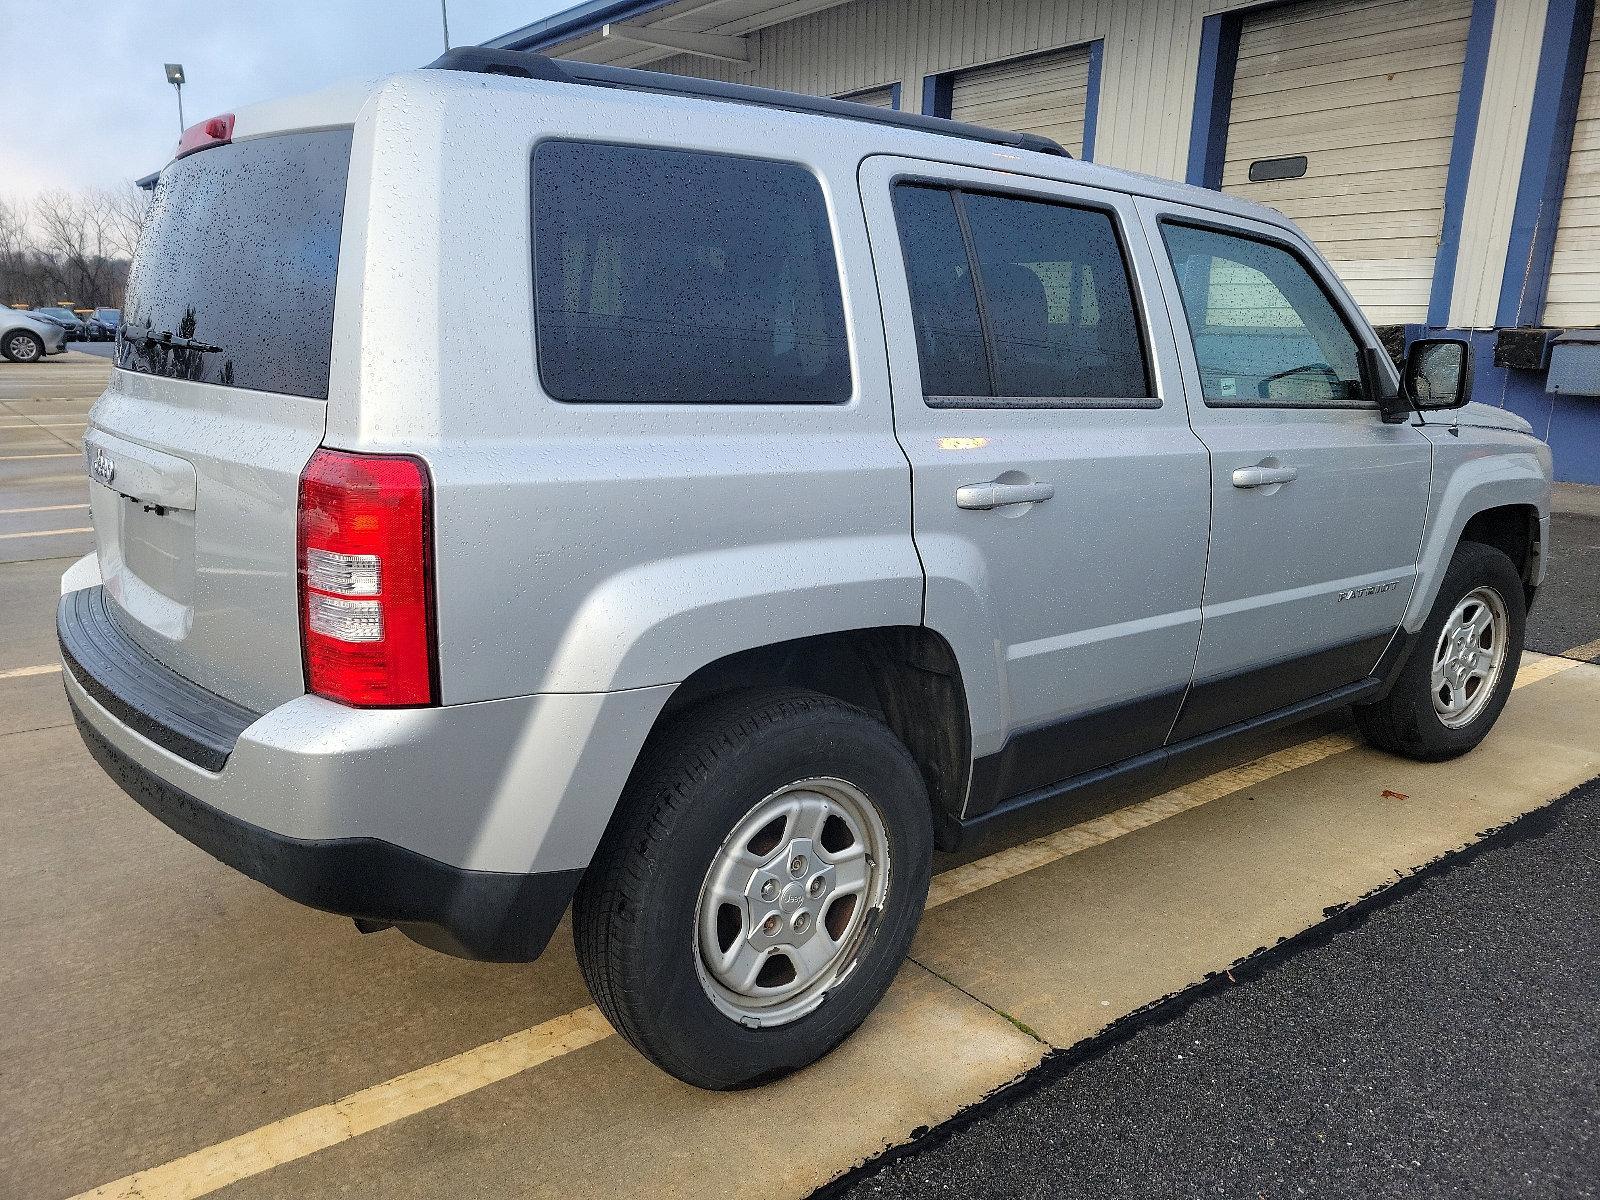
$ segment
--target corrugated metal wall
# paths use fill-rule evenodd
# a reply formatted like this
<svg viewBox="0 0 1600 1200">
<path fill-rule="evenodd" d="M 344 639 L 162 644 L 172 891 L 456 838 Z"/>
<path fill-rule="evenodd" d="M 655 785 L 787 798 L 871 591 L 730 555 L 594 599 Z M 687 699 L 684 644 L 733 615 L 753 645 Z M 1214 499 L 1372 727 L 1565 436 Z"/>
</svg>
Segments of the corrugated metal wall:
<svg viewBox="0 0 1600 1200">
<path fill-rule="evenodd" d="M 1201 29 L 1206 15 L 1249 5 L 1245 0 L 852 0 L 751 34 L 757 60 L 753 71 L 693 56 L 674 56 L 649 65 L 658 69 L 826 95 L 902 82 L 902 108 L 917 111 L 924 76 L 1103 38 L 1104 46 L 1095 160 L 1171 178 L 1183 178 L 1187 159 Z M 1525 138 L 1547 0 L 1497 0 L 1471 180 L 1462 221 L 1451 324 L 1492 325 Z"/>
<path fill-rule="evenodd" d="M 1485 327 L 1494 325 L 1527 134 L 1546 10 L 1546 0 L 1497 0 L 1471 175 L 1468 182 L 1451 308 L 1451 323 L 1464 327 Z"/>
<path fill-rule="evenodd" d="M 828 95 L 902 81 L 903 108 L 917 110 L 924 76 L 1104 38 L 1105 44 L 1095 158 L 1099 161 L 1174 178 L 1184 173 L 1200 24 L 1206 12 L 1231 6 L 1192 0 L 856 0 L 751 34 L 757 56 L 754 70 L 683 54 L 651 64 L 654 69 Z"/>
<path fill-rule="evenodd" d="M 1591 39 L 1567 171 L 1565 194 L 1559 220 L 1544 320 L 1551 325 L 1588 324 L 1600 320 L 1596 302 L 1600 295 L 1600 22 L 1596 22 Z"/>
</svg>

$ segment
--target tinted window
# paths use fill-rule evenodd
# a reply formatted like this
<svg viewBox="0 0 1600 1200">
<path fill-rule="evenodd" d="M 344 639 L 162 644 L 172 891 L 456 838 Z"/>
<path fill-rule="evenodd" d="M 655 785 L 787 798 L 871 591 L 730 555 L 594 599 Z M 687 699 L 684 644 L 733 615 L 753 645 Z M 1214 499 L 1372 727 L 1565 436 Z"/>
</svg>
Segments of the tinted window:
<svg viewBox="0 0 1600 1200">
<path fill-rule="evenodd" d="M 901 184 L 896 190 L 896 206 L 908 268 L 925 394 L 936 404 L 975 403 L 1153 406 L 1143 341 L 1128 272 L 1112 217 L 1103 211 L 1013 197 Z"/>
<path fill-rule="evenodd" d="M 1262 405 L 1285 407 L 1344 405 L 1361 401 L 1358 343 L 1325 289 L 1296 255 L 1279 245 L 1201 228 L 1168 223 L 1162 226 L 1193 339 L 1205 401 L 1215 406 Z"/>
<path fill-rule="evenodd" d="M 851 390 L 847 342 L 836 261 L 821 188 L 812 174 L 794 165 L 702 153 L 549 141 L 534 152 L 534 181 L 537 346 L 542 383 L 549 395 L 568 401 L 739 404 L 845 402 Z"/>
<path fill-rule="evenodd" d="M 980 397 L 992 395 L 984 339 L 969 261 L 952 193 L 946 189 L 904 185 L 895 188 L 895 208 L 908 276 L 924 395 L 939 397 Z"/>
<path fill-rule="evenodd" d="M 343 130 L 273 136 L 204 150 L 171 164 L 163 171 L 143 230 L 127 292 L 117 350 L 119 368 L 213 384 L 321 398 L 327 397 L 335 289 L 351 132 Z M 181 344 L 158 344 L 165 334 Z"/>
</svg>

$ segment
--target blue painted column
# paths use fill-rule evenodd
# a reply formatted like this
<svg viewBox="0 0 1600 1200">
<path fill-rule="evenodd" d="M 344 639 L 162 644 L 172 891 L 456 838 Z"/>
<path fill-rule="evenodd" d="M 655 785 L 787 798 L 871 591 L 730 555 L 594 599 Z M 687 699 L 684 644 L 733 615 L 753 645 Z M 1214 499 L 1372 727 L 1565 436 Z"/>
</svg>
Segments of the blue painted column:
<svg viewBox="0 0 1600 1200">
<path fill-rule="evenodd" d="M 1474 0 L 1471 16 L 1446 180 L 1442 229 L 1432 277 L 1427 319 L 1431 326 L 1443 326 L 1449 323 L 1451 302 L 1459 255 L 1461 226 L 1480 115 L 1497 0 Z"/>
<path fill-rule="evenodd" d="M 1542 318 L 1579 97 L 1594 14 L 1594 0 L 1549 0 L 1528 131 L 1496 321 L 1501 326 L 1538 325 Z"/>
<path fill-rule="evenodd" d="M 1094 161 L 1104 53 L 1104 39 L 1098 39 L 1089 43 L 1088 73 L 1083 131 L 1082 160 Z"/>
<path fill-rule="evenodd" d="M 1221 187 L 1235 74 L 1243 17 L 1238 11 L 1205 16 L 1202 28 L 1186 179 L 1187 183 L 1214 189 Z"/>
</svg>

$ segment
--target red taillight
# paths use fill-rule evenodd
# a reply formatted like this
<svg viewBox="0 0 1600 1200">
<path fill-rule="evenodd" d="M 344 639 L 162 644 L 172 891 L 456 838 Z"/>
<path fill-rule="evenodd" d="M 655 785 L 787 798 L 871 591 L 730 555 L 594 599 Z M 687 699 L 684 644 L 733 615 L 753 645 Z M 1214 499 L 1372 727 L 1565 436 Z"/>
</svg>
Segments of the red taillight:
<svg viewBox="0 0 1600 1200">
<path fill-rule="evenodd" d="M 437 703 L 431 548 L 431 487 L 425 463 L 411 456 L 358 454 L 323 448 L 316 451 L 299 479 L 298 566 L 304 664 L 308 692 L 357 707 L 419 706 Z"/>
<path fill-rule="evenodd" d="M 174 158 L 180 158 L 205 148 L 231 143 L 235 120 L 234 114 L 221 114 L 183 130 Z"/>
</svg>

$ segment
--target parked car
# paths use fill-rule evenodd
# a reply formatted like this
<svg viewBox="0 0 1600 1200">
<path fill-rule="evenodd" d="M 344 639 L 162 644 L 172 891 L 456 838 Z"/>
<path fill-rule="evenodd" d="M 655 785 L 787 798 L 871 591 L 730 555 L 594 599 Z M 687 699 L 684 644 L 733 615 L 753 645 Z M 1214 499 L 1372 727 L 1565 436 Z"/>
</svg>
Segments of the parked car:
<svg viewBox="0 0 1600 1200">
<path fill-rule="evenodd" d="M 113 340 L 115 336 L 116 326 L 109 323 L 100 316 L 96 310 L 89 310 L 79 315 L 84 327 L 84 340 L 92 342 L 101 342 Z"/>
<path fill-rule="evenodd" d="M 44 318 L 30 310 L 0 309 L 0 355 L 12 362 L 25 363 L 41 361 L 48 355 L 62 353 L 65 348 L 66 329 L 59 322 Z"/>
<path fill-rule="evenodd" d="M 1371 743 L 1416 760 L 1448 759 L 1478 746 L 1505 705 L 1549 552 L 1550 452 L 1519 417 L 1470 401 L 1466 345 L 1422 340 L 1398 372 L 1331 267 L 1289 219 L 1241 199 L 1074 160 L 1044 139 L 746 87 L 474 48 L 412 72 L 207 121 L 162 172 L 130 282 L 117 365 L 84 439 L 99 549 L 67 571 L 57 620 L 66 689 L 88 749 L 137 802 L 212 855 L 294 899 L 465 957 L 514 962 L 539 956 L 571 901 L 577 958 L 596 1001 L 622 1036 L 669 1073 L 707 1089 L 749 1086 L 804 1067 L 843 1041 L 878 1003 L 901 964 L 925 903 L 934 849 L 1089 785 L 1143 776 L 1223 737 L 1353 705 Z M 483 311 L 514 314 L 528 350 L 484 354 Z"/>
<path fill-rule="evenodd" d="M 83 340 L 86 330 L 83 322 L 71 309 L 59 306 L 40 306 L 31 310 L 44 318 L 58 322 L 64 329 L 67 341 Z"/>
<path fill-rule="evenodd" d="M 91 330 L 91 340 L 104 341 L 114 340 L 121 321 L 120 309 L 108 307 L 100 307 L 93 310 L 89 319 Z"/>
</svg>

